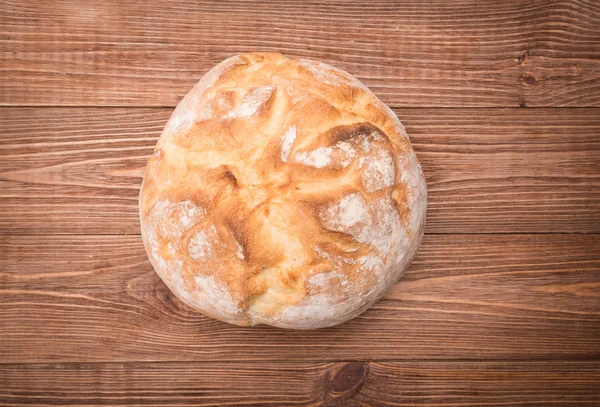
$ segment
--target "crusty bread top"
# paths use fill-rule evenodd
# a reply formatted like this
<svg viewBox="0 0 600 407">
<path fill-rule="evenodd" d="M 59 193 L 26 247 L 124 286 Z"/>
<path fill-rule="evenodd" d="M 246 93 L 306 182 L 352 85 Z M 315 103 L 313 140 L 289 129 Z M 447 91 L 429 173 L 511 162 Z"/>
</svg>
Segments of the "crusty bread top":
<svg viewBox="0 0 600 407">
<path fill-rule="evenodd" d="M 231 57 L 209 71 L 177 107 L 166 126 L 147 167 L 140 199 L 140 214 L 145 245 L 156 271 L 184 302 L 216 318 L 241 325 L 263 323 L 300 329 L 331 325 L 353 317 L 365 309 L 395 282 L 412 258 L 422 235 L 425 212 L 426 188 L 419 165 L 406 133 L 394 113 L 351 75 L 330 66 L 310 60 L 293 60 L 276 53 L 255 53 Z"/>
</svg>

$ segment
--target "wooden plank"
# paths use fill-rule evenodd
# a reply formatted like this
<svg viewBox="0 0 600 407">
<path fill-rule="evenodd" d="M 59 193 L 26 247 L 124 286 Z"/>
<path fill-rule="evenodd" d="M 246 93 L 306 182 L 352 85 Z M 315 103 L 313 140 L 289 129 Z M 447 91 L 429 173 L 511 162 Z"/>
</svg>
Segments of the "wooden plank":
<svg viewBox="0 0 600 407">
<path fill-rule="evenodd" d="M 199 363 L 195 362 L 155 363 L 70 363 L 64 364 L 0 365 L 0 399 L 3 406 L 74 405 L 228 406 L 239 405 L 250 406 L 283 405 L 306 406 L 324 405 L 329 406 L 447 406 L 463 405 L 488 407 L 497 406 L 597 406 L 600 401 L 600 370 L 596 361 L 442 362 L 438 361 L 411 361 L 407 362 L 385 362 L 305 363 L 275 362 Z"/>
<path fill-rule="evenodd" d="M 177 300 L 155 274 L 147 259 L 139 236 L 0 236 L 0 343 L 0 361 L 7 363 L 77 361 L 202 361 L 287 360 L 322 361 L 367 360 L 436 360 L 477 359 L 500 360 L 556 358 L 600 358 L 600 235 L 496 235 L 440 235 L 426 236 L 413 266 L 387 296 L 359 318 L 337 327 L 313 331 L 292 331 L 266 327 L 242 328 L 215 321 L 191 310 Z"/>
<path fill-rule="evenodd" d="M 426 233 L 539 233 L 600 232 L 600 109 L 422 109 L 395 109 L 405 124 L 424 169 L 429 189 L 429 206 Z M 172 109 L 84 108 L 2 108 L 0 112 L 0 232 L 17 234 L 139 234 L 138 191 L 145 164 Z"/>
<path fill-rule="evenodd" d="M 80 1 L 20 2 L 5 0 L 0 3 L 0 105 L 84 105 L 173 106 L 211 66 L 231 55 L 254 51 L 280 51 L 290 56 L 319 59 L 347 70 L 361 79 L 385 102 L 397 107 L 432 106 L 492 107 L 545 106 L 600 106 L 600 9 L 594 1 L 567 0 L 558 2 L 516 0 L 499 2 L 466 0 L 448 3 L 442 0 L 400 2 L 330 1 L 309 2 L 281 1 L 208 1 L 192 5 L 184 0 L 164 0 L 155 2 L 112 0 L 92 4 Z"/>
</svg>

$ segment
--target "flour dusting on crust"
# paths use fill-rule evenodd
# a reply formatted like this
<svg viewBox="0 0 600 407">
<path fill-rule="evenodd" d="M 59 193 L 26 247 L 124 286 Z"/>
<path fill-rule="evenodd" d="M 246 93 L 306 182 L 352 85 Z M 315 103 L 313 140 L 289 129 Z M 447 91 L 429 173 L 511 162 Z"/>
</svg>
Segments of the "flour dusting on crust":
<svg viewBox="0 0 600 407">
<path fill-rule="evenodd" d="M 350 143 L 346 142 L 347 141 L 337 142 L 336 146 L 339 150 L 342 157 L 339 163 L 344 167 L 350 164 L 356 155 L 356 151 L 355 150 Z"/>
<path fill-rule="evenodd" d="M 225 288 L 215 281 L 214 277 L 199 275 L 194 278 L 196 285 L 197 300 L 207 312 L 217 315 L 227 315 L 233 318 L 238 318 L 241 311 L 240 307 L 236 303 L 231 296 L 229 290 Z"/>
<path fill-rule="evenodd" d="M 333 222 L 333 230 L 344 231 L 345 229 L 353 226 L 360 222 L 365 222 L 370 221 L 370 216 L 365 199 L 358 193 L 354 193 L 344 196 L 337 204 L 331 205 L 327 208 L 328 216 Z"/>
<path fill-rule="evenodd" d="M 148 225 L 156 231 L 154 232 L 162 237 L 167 237 L 180 238 L 182 234 L 204 218 L 206 214 L 206 210 L 197 206 L 192 202 L 188 200 L 179 202 L 171 202 L 168 200 L 157 201 L 149 214 L 146 221 Z"/>
<path fill-rule="evenodd" d="M 165 132 L 176 132 L 189 129 L 195 122 L 199 122 L 210 119 L 212 112 L 210 107 L 203 98 L 207 90 L 213 87 L 223 73 L 240 62 L 240 56 L 233 56 L 220 63 L 207 72 L 188 94 L 180 101 L 170 118 L 165 128 Z"/>
<path fill-rule="evenodd" d="M 177 296 L 182 301 L 191 307 L 204 310 L 204 312 L 228 322 L 235 323 L 239 321 L 242 314 L 242 310 L 238 303 L 233 300 L 228 290 L 217 283 L 214 277 L 199 275 L 194 278 L 194 287 L 190 288 L 184 281 L 180 272 L 172 272 L 164 280 L 169 287 Z M 175 271 L 179 266 L 181 269 L 181 262 L 179 265 L 175 264 L 171 266 Z"/>
<path fill-rule="evenodd" d="M 205 259 L 206 257 L 214 255 L 213 243 L 212 242 L 218 239 L 217 232 L 213 224 L 211 227 L 205 230 L 201 230 L 196 233 L 190 240 L 188 246 L 188 251 L 191 258 L 196 259 Z"/>
<path fill-rule="evenodd" d="M 335 272 L 327 272 L 323 273 L 315 274 L 308 279 L 310 285 L 323 289 L 327 288 L 328 285 L 332 283 L 339 283 L 342 285 L 347 285 L 347 280 L 342 273 Z M 345 282 L 346 284 L 342 284 Z"/>
<path fill-rule="evenodd" d="M 285 134 L 282 141 L 281 150 L 281 159 L 284 164 L 288 160 L 292 147 L 297 135 L 296 132 L 296 127 L 293 125 L 288 128 Z"/>
<path fill-rule="evenodd" d="M 243 247 L 241 245 L 238 241 L 234 239 L 234 242 L 236 250 L 236 255 L 239 259 L 244 260 L 245 258 Z"/>
<path fill-rule="evenodd" d="M 341 141 L 330 147 L 320 147 L 310 151 L 300 151 L 295 156 L 295 162 L 310 166 L 317 168 L 329 167 L 338 168 L 345 168 L 353 161 L 356 156 L 356 151 L 351 144 L 345 141 Z M 283 146 L 282 148 L 282 158 L 283 156 Z"/>
<path fill-rule="evenodd" d="M 364 157 L 363 165 L 367 165 L 362 175 L 362 180 L 368 192 L 374 192 L 387 187 L 394 185 L 395 181 L 395 167 L 393 158 L 390 152 L 386 150 L 379 149 L 374 157 Z"/>
<path fill-rule="evenodd" d="M 357 79 L 342 70 L 321 62 L 307 59 L 299 59 L 299 64 L 309 70 L 317 80 L 323 83 L 335 86 L 345 85 L 367 90 L 366 86 Z"/>
<path fill-rule="evenodd" d="M 245 96 L 241 105 L 227 114 L 227 118 L 244 118 L 253 116 L 263 104 L 269 100 L 276 88 L 276 86 L 271 84 L 272 85 L 267 85 L 256 88 L 248 92 Z"/>
<path fill-rule="evenodd" d="M 310 166 L 317 168 L 323 168 L 331 163 L 331 157 L 332 149 L 329 147 L 321 147 L 314 150 L 307 152 L 300 152 L 296 155 L 295 159 L 297 163 L 301 163 L 305 165 Z"/>
<path fill-rule="evenodd" d="M 357 242 L 373 245 L 382 255 L 387 255 L 393 247 L 398 246 L 405 235 L 398 212 L 392 200 L 388 197 L 368 203 L 360 194 L 353 193 L 345 196 L 337 202 L 329 205 L 324 209 L 320 211 L 320 220 L 323 226 L 329 230 L 347 233 L 353 236 Z"/>
</svg>

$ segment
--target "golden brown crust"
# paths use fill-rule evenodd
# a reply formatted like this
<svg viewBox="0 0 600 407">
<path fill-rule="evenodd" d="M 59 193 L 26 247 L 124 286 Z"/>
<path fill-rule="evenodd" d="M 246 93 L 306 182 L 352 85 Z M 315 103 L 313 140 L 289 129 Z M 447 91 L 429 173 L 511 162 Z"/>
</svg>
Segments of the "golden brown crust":
<svg viewBox="0 0 600 407">
<path fill-rule="evenodd" d="M 178 105 L 149 160 L 140 197 L 140 215 L 145 245 L 154 267 L 163 280 L 187 304 L 211 316 L 239 325 L 263 323 L 290 328 L 312 328 L 334 325 L 356 316 L 379 298 L 398 279 L 414 255 L 422 236 L 426 202 L 426 188 L 421 170 L 404 129 L 392 111 L 351 75 L 322 63 L 305 60 L 291 60 L 279 54 L 257 53 L 235 56 L 214 67 Z"/>
</svg>

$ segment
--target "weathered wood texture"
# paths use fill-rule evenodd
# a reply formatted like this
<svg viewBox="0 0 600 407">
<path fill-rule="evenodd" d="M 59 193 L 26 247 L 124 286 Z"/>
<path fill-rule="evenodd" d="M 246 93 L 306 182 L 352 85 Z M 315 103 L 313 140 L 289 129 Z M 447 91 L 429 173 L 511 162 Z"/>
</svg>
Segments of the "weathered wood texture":
<svg viewBox="0 0 600 407">
<path fill-rule="evenodd" d="M 420 406 L 479 406 L 483 407 L 504 406 L 597 406 L 600 402 L 600 392 L 593 386 L 600 381 L 600 373 L 594 361 L 502 362 L 469 362 L 412 361 L 408 362 L 334 363 L 271 363 L 258 365 L 250 362 L 226 363 L 99 363 L 15 365 L 0 365 L 0 398 L 5 406 L 86 405 L 210 406 L 225 406 L 343 406 L 347 407 Z"/>
<path fill-rule="evenodd" d="M 600 406 L 600 5 L 593 0 L 427 1 L 190 1 L 182 0 L 34 1 L 0 0 L 0 406 L 54 405 L 259 406 Z M 268 327 L 240 328 L 203 317 L 178 301 L 153 272 L 140 240 L 137 207 L 138 192 L 146 161 L 174 105 L 211 66 L 230 55 L 249 51 L 280 51 L 290 56 L 320 59 L 355 74 L 396 111 L 405 124 L 425 172 L 429 189 L 428 224 L 416 261 L 387 296 L 359 318 L 335 328 L 298 333 Z"/>
<path fill-rule="evenodd" d="M 427 235 L 412 267 L 384 299 L 357 319 L 334 328 L 311 331 L 290 331 L 266 327 L 240 328 L 210 319 L 190 310 L 175 298 L 152 270 L 138 236 L 3 236 L 0 245 L 1 258 L 0 323 L 4 346 L 0 347 L 0 362 L 115 361 L 145 360 L 150 361 L 189 361 L 294 360 L 303 361 L 464 359 L 509 360 L 572 358 L 583 359 L 600 358 L 600 235 L 496 235 Z"/>
<path fill-rule="evenodd" d="M 462 233 L 569 232 L 600 233 L 600 111 L 595 109 L 429 109 L 395 109 L 405 124 L 424 169 L 429 189 L 427 233 Z M 23 234 L 139 234 L 137 205 L 138 193 L 146 161 L 172 109 L 79 108 L 0 108 L 0 232 Z"/>
<path fill-rule="evenodd" d="M 209 1 L 198 4 L 182 0 L 85 2 L 81 1 L 27 1 L 3 0 L 0 4 L 0 105 L 80 105 L 173 106 L 211 66 L 228 56 L 249 51 L 280 51 L 290 56 L 320 59 L 345 69 L 359 77 L 391 106 L 506 106 L 600 106 L 600 7 L 594 0 L 538 1 L 426 1 L 389 2 L 337 1 Z"/>
</svg>

